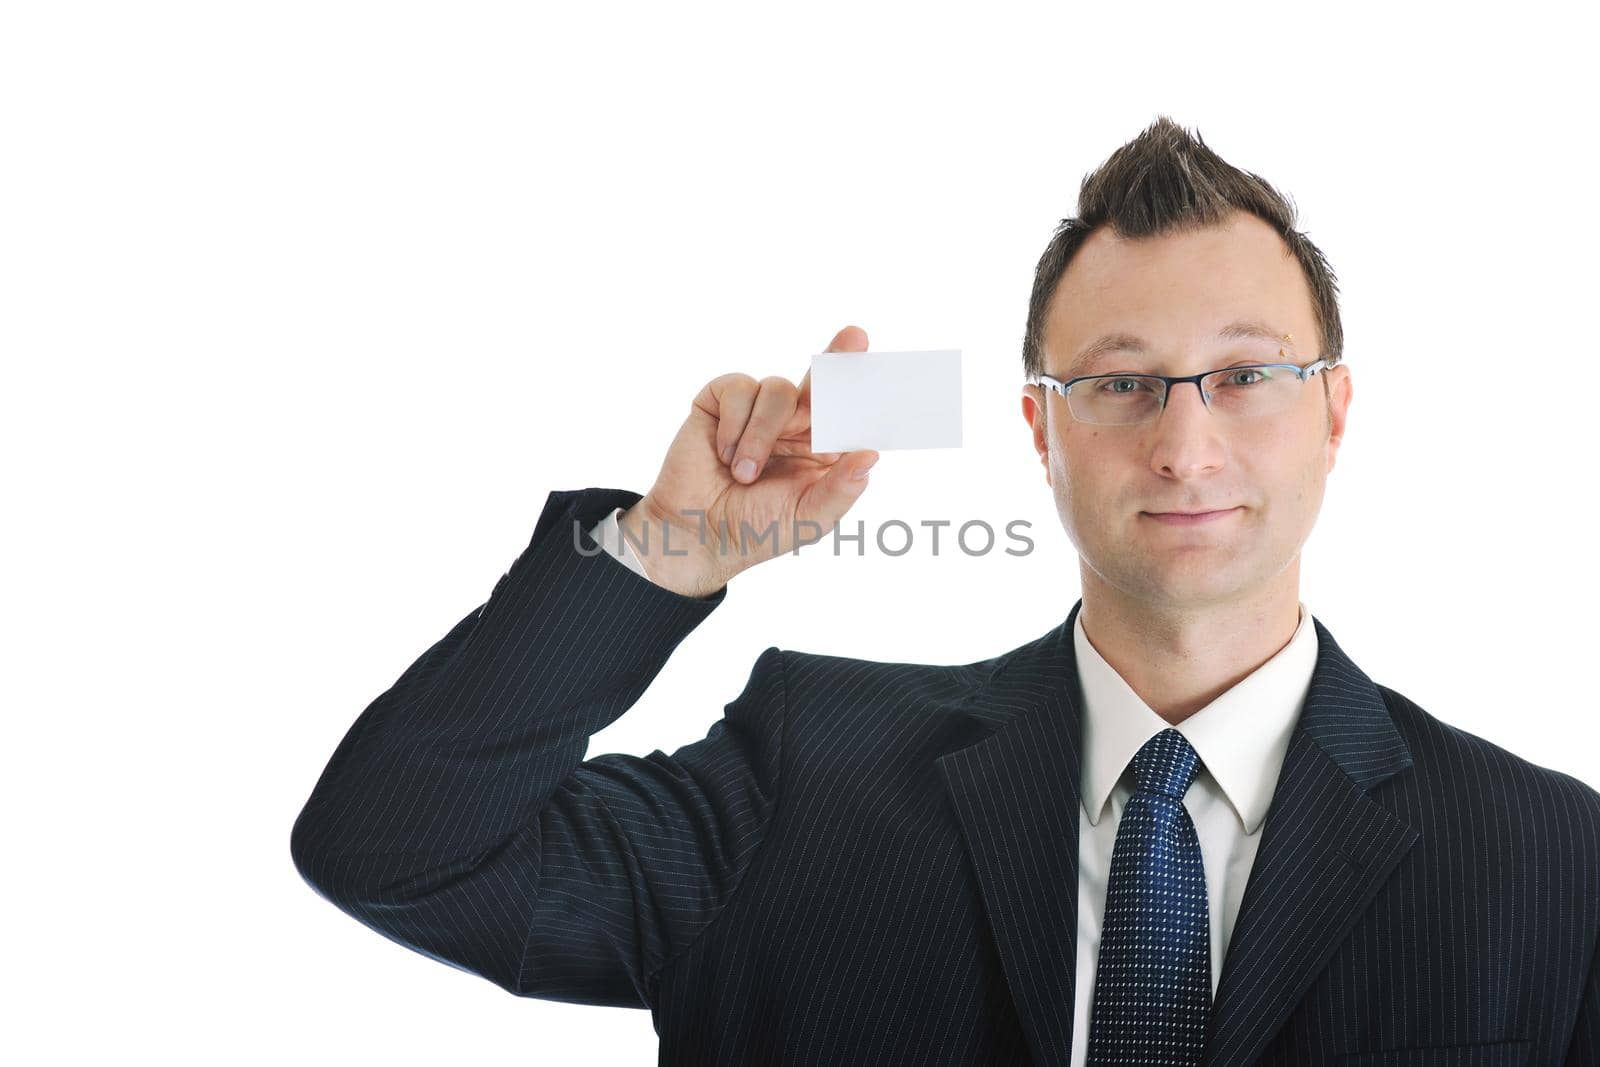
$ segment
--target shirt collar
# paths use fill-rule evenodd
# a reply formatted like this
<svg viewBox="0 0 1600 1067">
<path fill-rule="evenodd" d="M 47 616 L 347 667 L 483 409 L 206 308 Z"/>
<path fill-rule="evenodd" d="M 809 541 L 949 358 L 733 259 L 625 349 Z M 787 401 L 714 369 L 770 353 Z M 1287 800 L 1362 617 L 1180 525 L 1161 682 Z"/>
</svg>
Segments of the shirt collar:
<svg viewBox="0 0 1600 1067">
<path fill-rule="evenodd" d="M 1254 834 L 1265 818 L 1294 726 L 1302 708 L 1317 657 L 1318 641 L 1310 614 L 1301 601 L 1297 629 L 1288 643 L 1257 669 L 1176 727 L 1194 747 L 1204 769 L 1212 775 L 1241 821 L 1245 833 Z M 1080 782 L 1084 807 L 1092 824 L 1099 825 L 1114 786 L 1145 741 L 1170 725 L 1147 705 L 1086 639 L 1080 610 L 1074 630 L 1077 669 L 1082 695 L 1083 752 Z"/>
</svg>

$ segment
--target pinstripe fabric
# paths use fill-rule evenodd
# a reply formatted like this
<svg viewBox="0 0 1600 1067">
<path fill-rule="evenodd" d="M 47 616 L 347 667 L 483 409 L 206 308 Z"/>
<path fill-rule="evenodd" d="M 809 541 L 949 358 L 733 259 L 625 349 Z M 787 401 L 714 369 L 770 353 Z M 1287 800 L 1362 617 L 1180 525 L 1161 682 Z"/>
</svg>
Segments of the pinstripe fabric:
<svg viewBox="0 0 1600 1067">
<path fill-rule="evenodd" d="M 991 659 L 956 665 L 881 663 L 768 648 L 705 737 L 668 754 L 584 756 L 588 737 L 630 708 L 679 643 L 727 594 L 687 599 L 644 580 L 574 533 L 640 496 L 619 489 L 551 493 L 529 545 L 490 594 L 365 709 L 339 743 L 294 825 L 290 853 L 302 876 L 332 903 L 386 937 L 522 996 L 651 1009 L 665 1064 L 1067 1064 L 1074 1021 L 1079 733 L 1072 613 L 1040 638 Z M 1280 776 L 1222 970 L 1206 1041 L 1209 1064 L 1600 1064 L 1600 793 L 1444 723 L 1359 671 L 1317 621 L 1318 664 Z"/>
</svg>

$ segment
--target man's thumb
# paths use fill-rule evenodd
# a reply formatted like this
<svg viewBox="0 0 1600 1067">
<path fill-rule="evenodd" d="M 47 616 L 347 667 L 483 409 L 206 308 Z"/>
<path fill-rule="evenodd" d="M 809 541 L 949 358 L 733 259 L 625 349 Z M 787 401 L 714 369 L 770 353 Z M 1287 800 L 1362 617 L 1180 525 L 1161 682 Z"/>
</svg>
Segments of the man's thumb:
<svg viewBox="0 0 1600 1067">
<path fill-rule="evenodd" d="M 816 522 L 826 531 L 833 527 L 866 488 L 868 481 L 866 473 L 878 460 L 879 454 L 873 450 L 858 450 L 846 453 L 830 467 L 826 475 L 811 487 L 800 511 L 799 518 Z"/>
</svg>

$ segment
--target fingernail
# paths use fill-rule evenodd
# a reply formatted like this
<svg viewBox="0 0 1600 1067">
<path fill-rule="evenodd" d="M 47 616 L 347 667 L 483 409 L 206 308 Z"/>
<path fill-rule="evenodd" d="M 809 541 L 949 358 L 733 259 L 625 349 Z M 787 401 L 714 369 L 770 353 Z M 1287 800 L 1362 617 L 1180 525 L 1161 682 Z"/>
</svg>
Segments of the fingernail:
<svg viewBox="0 0 1600 1067">
<path fill-rule="evenodd" d="M 852 472 L 851 477 L 856 480 L 861 480 L 866 479 L 871 468 L 871 464 L 858 468 Z"/>
<path fill-rule="evenodd" d="M 720 455 L 721 460 L 725 464 L 731 461 L 735 448 L 735 444 L 730 444 L 723 449 Z"/>
<path fill-rule="evenodd" d="M 738 462 L 734 468 L 734 473 L 736 477 L 747 480 L 754 477 L 756 469 L 756 465 L 754 461 L 747 457 Z"/>
</svg>

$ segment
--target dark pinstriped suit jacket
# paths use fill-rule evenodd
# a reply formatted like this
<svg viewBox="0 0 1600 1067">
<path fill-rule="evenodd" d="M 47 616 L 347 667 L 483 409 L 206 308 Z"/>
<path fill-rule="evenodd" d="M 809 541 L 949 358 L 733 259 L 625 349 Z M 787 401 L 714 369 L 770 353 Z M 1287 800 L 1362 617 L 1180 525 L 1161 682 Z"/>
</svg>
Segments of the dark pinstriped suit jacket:
<svg viewBox="0 0 1600 1067">
<path fill-rule="evenodd" d="M 638 493 L 594 488 L 551 494 L 529 545 L 489 596 L 364 710 L 337 747 L 292 830 L 291 856 L 304 878 L 339 908 L 390 938 L 522 996 L 652 1010 L 663 1064 L 1067 1064 L 1074 1021 L 1079 734 L 1072 614 L 1042 637 L 989 660 L 949 666 L 872 662 L 768 648 L 707 736 L 670 754 L 585 756 L 588 737 L 629 710 L 683 638 L 725 598 L 689 599 L 642 580 L 578 533 Z M 1423 1065 L 1600 1064 L 1600 795 L 1574 778 L 1532 764 L 1443 722 L 1362 673 L 1318 621 L 1319 654 L 1306 703 L 1285 759 L 1218 987 L 1208 1042 L 1208 1063 Z"/>
</svg>

